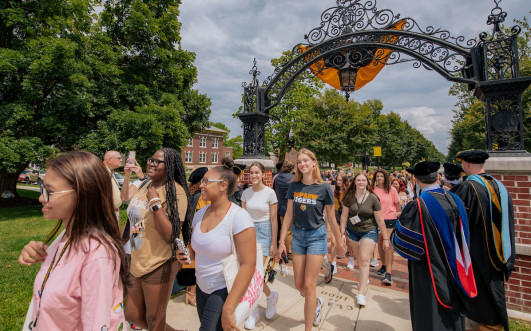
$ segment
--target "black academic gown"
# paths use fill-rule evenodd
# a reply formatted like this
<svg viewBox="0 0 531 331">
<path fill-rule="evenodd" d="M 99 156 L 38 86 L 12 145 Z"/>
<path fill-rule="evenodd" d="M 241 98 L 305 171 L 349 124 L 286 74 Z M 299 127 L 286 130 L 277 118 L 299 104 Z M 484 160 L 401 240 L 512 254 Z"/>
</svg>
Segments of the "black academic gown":
<svg viewBox="0 0 531 331">
<path fill-rule="evenodd" d="M 419 198 L 421 207 L 426 236 L 425 238 L 430 256 L 430 263 L 426 255 L 424 243 L 416 242 L 409 237 L 403 235 L 394 230 L 391 239 L 395 250 L 401 249 L 396 243 L 396 236 L 405 240 L 409 240 L 409 243 L 422 248 L 422 254 L 414 254 L 419 261 L 408 259 L 409 281 L 409 298 L 412 327 L 413 331 L 436 331 L 443 330 L 454 331 L 465 330 L 465 296 L 453 279 L 447 263 L 442 245 L 423 200 Z M 422 235 L 422 230 L 417 199 L 407 204 L 401 214 L 399 221 L 401 226 Z M 459 214 L 442 194 L 433 194 L 450 216 Z M 456 217 L 451 217 L 455 229 L 457 225 Z M 438 303 L 437 294 L 440 299 L 448 308 Z M 433 278 L 430 270 L 430 264 L 433 271 Z M 436 294 L 434 290 L 434 283 L 437 290 Z"/>
<path fill-rule="evenodd" d="M 243 193 L 243 189 L 241 186 L 237 186 L 237 188 L 236 192 L 228 197 L 229 201 L 236 204 L 241 207 L 241 198 Z"/>
<path fill-rule="evenodd" d="M 475 182 L 466 181 L 453 187 L 451 191 L 461 198 L 467 210 L 470 231 L 470 251 L 478 293 L 477 297 L 470 300 L 469 309 L 467 316 L 473 320 L 482 324 L 493 325 L 503 324 L 505 330 L 509 330 L 504 285 L 504 277 L 508 280 L 511 273 L 514 268 L 515 253 L 514 238 L 514 214 L 512 201 L 509 194 L 509 228 L 511 233 L 512 255 L 505 265 L 499 263 L 495 266 L 491 261 L 489 249 L 493 245 L 486 240 L 491 222 L 490 215 L 489 192 L 485 187 Z M 499 188 L 489 175 L 479 174 L 490 182 L 499 198 Z M 492 217 L 500 217 L 498 213 L 494 212 Z"/>
</svg>

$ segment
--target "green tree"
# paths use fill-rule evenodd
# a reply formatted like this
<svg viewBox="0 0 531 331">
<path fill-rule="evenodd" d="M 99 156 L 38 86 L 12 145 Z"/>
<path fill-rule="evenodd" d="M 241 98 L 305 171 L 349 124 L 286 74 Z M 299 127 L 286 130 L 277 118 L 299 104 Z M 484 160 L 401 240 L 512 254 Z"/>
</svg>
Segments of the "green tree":
<svg viewBox="0 0 531 331">
<path fill-rule="evenodd" d="M 352 160 L 353 155 L 368 150 L 374 140 L 376 128 L 374 118 L 382 109 L 381 101 L 370 100 L 362 105 L 354 101 L 346 102 L 344 97 L 338 90 L 327 89 L 319 99 L 313 99 L 307 110 L 300 115 L 299 122 L 293 133 L 296 148 L 306 147 L 313 151 L 321 161 L 326 161 L 338 165 Z"/>
<path fill-rule="evenodd" d="M 25 168 L 29 161 L 44 160 L 57 150 L 66 151 L 82 148 L 101 156 L 106 149 L 137 150 L 138 159 L 144 161 L 155 149 L 165 146 L 180 148 L 192 134 L 205 127 L 210 113 L 210 99 L 192 88 L 198 74 L 193 64 L 196 55 L 180 48 L 180 24 L 177 20 L 179 0 L 157 1 L 151 0 L 103 1 L 103 10 L 95 10 L 102 3 L 96 0 L 62 1 L 42 0 L 38 1 L 4 1 L 0 3 L 0 141 L 0 190 L 14 190 L 18 173 Z"/>
<path fill-rule="evenodd" d="M 271 118 L 266 127 L 266 133 L 265 137 L 266 143 L 266 152 L 279 152 L 279 158 L 283 160 L 286 152 L 295 146 L 294 132 L 300 124 L 301 117 L 308 109 L 313 99 L 320 96 L 320 90 L 324 87 L 324 83 L 307 70 L 300 75 L 291 85 L 278 106 L 270 110 L 270 114 Z M 293 57 L 292 51 L 285 51 L 280 58 L 271 60 L 272 65 L 276 68 Z"/>
</svg>

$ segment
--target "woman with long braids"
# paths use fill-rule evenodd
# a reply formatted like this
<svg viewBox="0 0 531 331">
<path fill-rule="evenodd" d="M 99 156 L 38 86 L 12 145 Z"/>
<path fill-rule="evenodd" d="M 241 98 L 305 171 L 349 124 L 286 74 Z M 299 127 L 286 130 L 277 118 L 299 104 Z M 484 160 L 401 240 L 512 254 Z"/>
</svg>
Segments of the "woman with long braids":
<svg viewBox="0 0 531 331">
<path fill-rule="evenodd" d="M 122 312 L 123 292 L 124 285 L 128 284 L 128 264 L 112 203 L 112 190 L 108 171 L 99 158 L 90 153 L 80 151 L 65 154 L 49 162 L 46 176 L 41 187 L 40 201 L 45 219 L 59 219 L 64 226 L 65 230 L 48 250 L 45 243 L 32 241 L 24 247 L 18 260 L 20 264 L 25 265 L 42 262 L 41 268 L 35 279 L 33 295 L 33 311 L 29 312 L 32 323 L 24 325 L 29 329 L 38 330 L 117 330 L 124 321 Z M 56 227 L 48 240 L 55 235 L 59 227 Z"/>
<path fill-rule="evenodd" d="M 151 181 L 139 188 L 131 200 L 128 209 L 128 216 L 131 222 L 131 265 L 132 285 L 128 289 L 125 310 L 125 318 L 131 323 L 148 330 L 173 330 L 166 322 L 166 311 L 173 283 L 179 267 L 179 263 L 176 259 L 176 250 L 175 239 L 179 238 L 181 231 L 185 244 L 189 243 L 191 234 L 190 228 L 192 214 L 185 173 L 180 153 L 170 148 L 164 148 L 154 153 L 152 157 L 148 159 L 147 175 Z"/>
<path fill-rule="evenodd" d="M 312 324 L 316 326 L 320 324 L 323 300 L 316 295 L 316 289 L 319 272 L 327 250 L 327 229 L 326 222 L 330 226 L 337 243 L 343 243 L 335 217 L 333 206 L 334 202 L 332 188 L 321 177 L 317 160 L 313 152 L 307 149 L 300 149 L 297 158 L 297 171 L 289 187 L 287 195 L 288 200 L 287 209 L 281 231 L 277 255 L 282 256 L 286 251 L 285 241 L 289 227 L 293 234 L 291 246 L 293 254 L 293 262 L 295 285 L 297 289 L 305 298 L 304 311 L 305 330 L 311 330 Z M 343 245 L 339 244 L 337 254 L 344 254 Z"/>
</svg>

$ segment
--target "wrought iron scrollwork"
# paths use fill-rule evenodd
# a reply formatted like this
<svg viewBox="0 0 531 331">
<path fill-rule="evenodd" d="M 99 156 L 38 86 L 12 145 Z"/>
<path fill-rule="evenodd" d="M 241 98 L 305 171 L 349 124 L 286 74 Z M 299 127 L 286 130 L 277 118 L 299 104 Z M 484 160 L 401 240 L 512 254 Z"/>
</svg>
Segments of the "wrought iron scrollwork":
<svg viewBox="0 0 531 331">
<path fill-rule="evenodd" d="M 289 87 L 309 67 L 313 74 L 319 75 L 324 69 L 331 68 L 339 69 L 347 62 L 352 66 L 388 65 L 411 62 L 414 68 L 424 68 L 435 71 L 450 81 L 469 84 L 479 98 L 485 102 L 485 113 L 487 125 L 487 146 L 490 151 L 496 143 L 500 149 L 523 150 L 523 138 L 520 95 L 530 83 L 531 77 L 519 78 L 518 57 L 516 38 L 521 29 L 517 25 L 508 32 L 502 31 L 501 26 L 507 15 L 499 6 L 500 0 L 494 0 L 495 6 L 486 23 L 493 26 L 493 34 L 481 33 L 478 40 L 452 35 L 449 31 L 429 26 L 423 30 L 415 20 L 393 13 L 390 9 L 379 10 L 376 6 L 376 0 L 336 0 L 336 6 L 324 11 L 321 16 L 321 23 L 305 35 L 306 44 L 297 44 L 289 55 L 260 86 L 257 78 L 256 60 L 250 73 L 254 80 L 249 84 L 244 83 L 244 113 L 239 116 L 244 123 L 245 140 L 253 138 L 253 144 L 245 142 L 244 155 L 251 155 L 264 148 L 257 147 L 261 130 L 249 124 L 249 118 L 242 118 L 245 113 L 254 113 L 267 116 L 268 110 L 278 105 Z"/>
<path fill-rule="evenodd" d="M 493 29 L 490 35 L 486 32 L 482 32 L 479 36 L 480 40 L 480 47 L 482 51 L 482 61 L 484 61 L 484 66 L 482 72 L 482 80 L 497 80 L 511 78 L 516 78 L 519 76 L 518 69 L 518 60 L 516 39 L 521 30 L 521 26 L 513 26 L 508 33 L 502 30 L 501 25 L 504 21 L 507 15 L 499 5 L 501 0 L 494 0 L 496 6 L 492 10 L 487 21 L 487 25 L 493 25 Z"/>
<path fill-rule="evenodd" d="M 256 111 L 256 104 L 257 100 L 256 96 L 257 94 L 257 90 L 259 87 L 259 82 L 257 77 L 261 74 L 259 70 L 258 72 L 256 58 L 254 58 L 253 62 L 253 66 L 249 73 L 252 77 L 252 81 L 249 83 L 243 81 L 242 86 L 244 89 L 244 98 L 243 102 L 244 106 L 244 113 Z"/>
</svg>

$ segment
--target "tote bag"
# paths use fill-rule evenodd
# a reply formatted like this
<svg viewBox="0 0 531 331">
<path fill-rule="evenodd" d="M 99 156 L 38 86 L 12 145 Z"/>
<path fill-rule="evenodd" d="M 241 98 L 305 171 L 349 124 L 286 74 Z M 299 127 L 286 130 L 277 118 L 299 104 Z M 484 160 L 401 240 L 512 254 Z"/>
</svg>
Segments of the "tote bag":
<svg viewBox="0 0 531 331">
<path fill-rule="evenodd" d="M 254 273 L 251 282 L 248 287 L 240 302 L 235 309 L 235 319 L 237 325 L 241 325 L 256 307 L 264 286 L 264 273 L 261 244 L 257 243 L 256 246 L 256 264 Z M 232 228 L 234 213 L 242 208 L 235 206 L 231 214 L 228 226 L 232 250 L 232 254 L 222 260 L 223 271 L 228 292 L 230 292 L 237 274 L 240 268 L 240 266 L 233 237 Z"/>
</svg>

